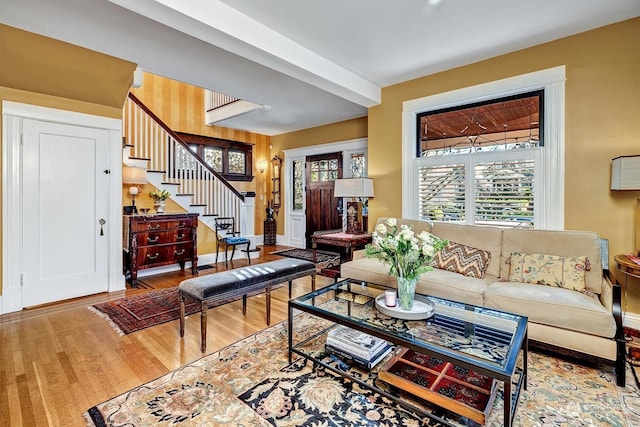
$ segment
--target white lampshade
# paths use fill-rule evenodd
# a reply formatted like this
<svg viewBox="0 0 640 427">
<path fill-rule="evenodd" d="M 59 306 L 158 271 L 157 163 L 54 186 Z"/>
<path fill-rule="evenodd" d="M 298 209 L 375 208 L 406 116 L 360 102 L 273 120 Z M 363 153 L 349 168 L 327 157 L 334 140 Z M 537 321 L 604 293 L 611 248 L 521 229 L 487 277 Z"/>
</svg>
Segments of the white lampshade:
<svg viewBox="0 0 640 427">
<path fill-rule="evenodd" d="M 123 184 L 147 184 L 147 170 L 143 168 L 126 166 L 123 169 Z"/>
<path fill-rule="evenodd" d="M 334 197 L 374 197 L 373 180 L 369 178 L 351 178 L 349 179 L 339 179 L 335 180 Z"/>
<path fill-rule="evenodd" d="M 611 190 L 640 190 L 640 158 L 639 154 L 634 156 L 623 156 L 612 159 L 611 185 Z"/>
</svg>

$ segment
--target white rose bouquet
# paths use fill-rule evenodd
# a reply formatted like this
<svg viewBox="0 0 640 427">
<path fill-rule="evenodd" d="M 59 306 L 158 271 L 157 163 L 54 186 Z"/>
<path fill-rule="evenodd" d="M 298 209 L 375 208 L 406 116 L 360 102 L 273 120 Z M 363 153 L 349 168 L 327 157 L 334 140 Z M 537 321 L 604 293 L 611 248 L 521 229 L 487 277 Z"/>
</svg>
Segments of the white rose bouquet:
<svg viewBox="0 0 640 427">
<path fill-rule="evenodd" d="M 366 256 L 377 258 L 384 263 L 390 266 L 389 274 L 398 277 L 409 279 L 417 279 L 419 275 L 433 269 L 431 265 L 435 253 L 444 248 L 448 242 L 424 231 L 416 235 L 411 227 L 403 224 L 398 227 L 396 218 L 390 218 L 383 224 L 379 224 L 372 235 L 372 243 L 366 246 Z"/>
</svg>

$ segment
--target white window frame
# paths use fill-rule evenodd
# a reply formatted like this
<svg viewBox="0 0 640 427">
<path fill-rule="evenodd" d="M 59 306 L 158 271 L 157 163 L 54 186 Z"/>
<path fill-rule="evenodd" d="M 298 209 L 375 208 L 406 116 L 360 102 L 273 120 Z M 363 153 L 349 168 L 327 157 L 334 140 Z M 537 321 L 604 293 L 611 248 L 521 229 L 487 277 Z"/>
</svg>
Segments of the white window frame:
<svg viewBox="0 0 640 427">
<path fill-rule="evenodd" d="M 416 153 L 417 130 L 416 125 L 417 115 L 424 112 L 469 104 L 544 89 L 544 146 L 540 150 L 540 178 L 536 175 L 535 206 L 535 228 L 560 230 L 564 229 L 564 201 L 565 103 L 565 89 L 566 71 L 564 65 L 548 69 L 412 100 L 403 102 L 402 163 L 402 217 L 419 219 L 419 204 L 418 171 L 420 166 L 424 166 L 424 158 L 417 158 Z M 466 214 L 466 223 L 473 223 L 473 215 Z"/>
</svg>

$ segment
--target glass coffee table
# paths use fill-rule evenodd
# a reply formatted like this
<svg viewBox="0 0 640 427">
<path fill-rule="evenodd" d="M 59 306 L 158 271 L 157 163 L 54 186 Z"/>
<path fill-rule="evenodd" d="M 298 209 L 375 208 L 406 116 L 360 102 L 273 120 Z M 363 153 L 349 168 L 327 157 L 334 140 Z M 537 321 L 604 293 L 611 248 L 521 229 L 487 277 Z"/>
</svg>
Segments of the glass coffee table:
<svg viewBox="0 0 640 427">
<path fill-rule="evenodd" d="M 521 391 L 527 385 L 527 317 L 423 295 L 416 295 L 416 299 L 433 303 L 436 312 L 429 318 L 422 320 L 404 320 L 384 314 L 376 308 L 375 299 L 388 288 L 375 284 L 347 279 L 289 301 L 288 337 L 289 361 L 297 354 L 364 386 L 369 387 L 409 409 L 417 411 L 447 425 L 454 425 L 415 403 L 424 400 L 482 424 L 491 409 L 498 382 L 502 382 L 504 389 L 504 425 L 511 426 Z M 352 375 L 351 370 L 337 367 L 335 363 L 329 363 L 323 345 L 327 333 L 337 325 L 342 325 L 386 340 L 397 346 L 395 351 L 369 373 L 384 381 L 363 381 L 361 375 Z M 312 331 L 295 330 L 299 310 L 319 318 Z M 481 407 L 468 406 L 464 402 L 465 397 L 472 394 L 485 396 Z M 380 384 L 392 385 L 380 388 Z M 408 377 L 404 372 L 413 372 Z M 415 374 L 417 366 L 419 375 Z"/>
</svg>

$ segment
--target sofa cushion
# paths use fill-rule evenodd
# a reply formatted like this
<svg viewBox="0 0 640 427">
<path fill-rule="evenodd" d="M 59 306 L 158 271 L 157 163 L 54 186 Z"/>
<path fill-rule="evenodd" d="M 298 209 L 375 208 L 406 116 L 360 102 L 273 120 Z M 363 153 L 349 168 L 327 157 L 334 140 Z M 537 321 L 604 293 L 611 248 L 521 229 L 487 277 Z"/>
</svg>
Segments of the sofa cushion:
<svg viewBox="0 0 640 427">
<path fill-rule="evenodd" d="M 531 284 L 511 282 L 496 282 L 489 285 L 484 294 L 484 302 L 486 307 L 527 316 L 529 321 L 542 324 L 609 338 L 613 338 L 616 330 L 615 322 L 611 313 L 604 307 L 596 297 L 592 297 L 582 293 L 560 288 Z"/>
<path fill-rule="evenodd" d="M 600 251 L 600 240 L 597 234 L 592 232 L 574 231 L 566 230 L 562 231 L 517 229 L 505 229 L 503 233 L 500 277 L 506 279 L 509 274 L 509 266 L 508 261 L 512 252 L 546 254 L 560 256 L 587 256 L 590 262 L 591 270 L 585 273 L 585 284 L 587 290 L 600 294 L 602 290 L 602 279 L 603 275 Z"/>
<path fill-rule="evenodd" d="M 444 248 L 436 253 L 432 264 L 435 268 L 455 272 L 467 276 L 479 278 L 483 278 L 491 258 L 491 253 L 480 249 L 453 242 L 449 242 Z"/>
<path fill-rule="evenodd" d="M 590 267 L 586 257 L 568 257 L 540 254 L 532 254 L 512 253 L 509 261 L 510 267 L 508 280 L 514 282 L 521 282 L 554 286 L 576 291 L 581 291 L 585 289 L 585 272 Z"/>
<path fill-rule="evenodd" d="M 340 265 L 341 277 L 346 278 L 350 278 L 358 280 L 365 281 L 391 287 L 396 287 L 396 281 L 395 277 L 389 275 L 389 266 L 384 264 L 376 258 L 370 258 L 365 256 L 365 257 L 346 262 Z"/>
<path fill-rule="evenodd" d="M 483 305 L 483 294 L 489 283 L 498 280 L 495 276 L 486 275 L 482 280 L 443 270 L 435 269 L 420 275 L 415 291 L 420 294 L 430 295 L 479 306 Z M 388 275 L 389 267 L 377 259 L 364 257 L 341 264 L 341 276 L 345 278 L 352 278 L 395 288 L 397 284 L 396 277 Z"/>
<path fill-rule="evenodd" d="M 500 277 L 500 259 L 502 243 L 502 229 L 496 227 L 465 225 L 456 223 L 438 222 L 434 222 L 431 232 L 438 237 L 444 239 L 472 247 L 485 250 L 491 252 L 491 258 L 486 270 L 486 274 L 491 276 Z"/>
<path fill-rule="evenodd" d="M 448 271 L 439 269 L 435 269 L 432 271 L 421 274 L 418 282 L 416 286 L 416 292 L 422 294 L 434 296 L 468 304 L 479 306 L 484 306 L 484 293 L 489 284 L 497 280 L 496 276 L 490 276 L 487 273 L 483 279 L 471 277 Z"/>
</svg>

